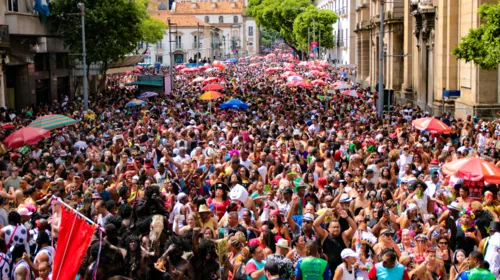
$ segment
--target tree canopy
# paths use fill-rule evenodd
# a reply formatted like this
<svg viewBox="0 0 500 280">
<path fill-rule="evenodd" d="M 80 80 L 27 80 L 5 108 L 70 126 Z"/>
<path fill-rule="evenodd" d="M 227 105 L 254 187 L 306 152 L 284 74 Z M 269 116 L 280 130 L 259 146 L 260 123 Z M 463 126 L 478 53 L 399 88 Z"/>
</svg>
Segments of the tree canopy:
<svg viewBox="0 0 500 280">
<path fill-rule="evenodd" d="M 335 13 L 329 10 L 319 10 L 312 4 L 310 0 L 250 0 L 246 12 L 250 16 L 254 18 L 259 26 L 271 30 L 279 32 L 286 43 L 295 50 L 307 50 L 307 27 L 310 27 L 312 33 L 313 22 L 312 18 L 314 18 L 317 32 L 321 32 L 321 46 L 330 47 L 333 45 L 333 25 L 339 17 Z M 318 34 L 317 39 L 320 39 Z"/>
<path fill-rule="evenodd" d="M 500 4 L 485 4 L 478 8 L 479 16 L 484 23 L 478 28 L 469 30 L 468 35 L 462 38 L 460 43 L 458 45 L 451 53 L 455 55 L 460 59 L 464 59 L 467 63 L 471 61 L 475 63 L 480 67 L 484 69 L 495 69 L 500 62 Z"/>
<path fill-rule="evenodd" d="M 101 65 L 101 72 L 105 73 L 110 63 L 118 60 L 128 54 L 134 52 L 141 41 L 155 43 L 163 37 L 163 33 L 166 27 L 162 22 L 149 16 L 147 12 L 147 1 L 143 0 L 85 0 L 85 21 L 87 64 L 95 63 Z M 65 44 L 75 53 L 82 53 L 81 28 L 81 20 L 78 14 L 80 12 L 74 0 L 59 0 L 51 2 L 53 16 L 51 18 L 54 27 L 64 40 Z"/>
</svg>

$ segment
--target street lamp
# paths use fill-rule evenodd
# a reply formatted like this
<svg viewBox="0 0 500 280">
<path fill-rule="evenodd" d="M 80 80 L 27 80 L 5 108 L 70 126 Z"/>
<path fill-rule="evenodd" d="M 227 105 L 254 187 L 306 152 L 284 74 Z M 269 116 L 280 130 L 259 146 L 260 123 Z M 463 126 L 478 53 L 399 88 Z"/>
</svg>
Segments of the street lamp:
<svg viewBox="0 0 500 280">
<path fill-rule="evenodd" d="M 76 5 L 80 10 L 81 14 L 82 44 L 82 52 L 83 74 L 83 85 L 84 107 L 84 111 L 88 111 L 88 83 L 86 57 L 86 53 L 85 32 L 85 16 L 84 12 L 85 10 L 84 3 L 80 2 Z"/>
</svg>

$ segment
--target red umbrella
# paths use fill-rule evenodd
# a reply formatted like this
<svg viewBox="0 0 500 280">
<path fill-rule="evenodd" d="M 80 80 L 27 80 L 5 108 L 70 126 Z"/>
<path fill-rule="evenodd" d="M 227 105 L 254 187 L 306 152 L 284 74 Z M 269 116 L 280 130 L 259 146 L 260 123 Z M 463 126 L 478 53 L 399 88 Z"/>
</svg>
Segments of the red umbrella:
<svg viewBox="0 0 500 280">
<path fill-rule="evenodd" d="M 177 70 L 181 70 L 185 68 L 186 68 L 186 66 L 182 64 L 180 65 L 175 66 L 176 71 Z"/>
<path fill-rule="evenodd" d="M 143 66 L 138 66 L 140 65 L 136 66 L 136 68 L 140 70 L 143 69 Z"/>
<path fill-rule="evenodd" d="M 215 84 L 209 84 L 203 87 L 202 90 L 205 91 L 213 91 L 222 90 L 225 88 L 222 85 L 214 83 Z"/>
<path fill-rule="evenodd" d="M 261 64 L 256 63 L 252 63 L 247 66 L 249 67 L 257 67 Z"/>
<path fill-rule="evenodd" d="M 269 68 L 264 71 L 267 73 L 276 73 L 280 71 L 280 69 L 276 68 Z"/>
<path fill-rule="evenodd" d="M 28 126 L 18 130 L 14 132 L 6 138 L 3 142 L 7 147 L 13 149 L 21 147 L 25 144 L 32 145 L 37 143 L 45 138 L 50 137 L 50 130 L 49 130 Z"/>
<path fill-rule="evenodd" d="M 309 69 L 313 70 L 322 71 L 324 70 L 323 67 L 322 67 L 318 65 L 313 65 L 315 64 L 311 65 L 310 64 Z"/>
<path fill-rule="evenodd" d="M 322 86 L 326 84 L 323 80 L 321 80 L 317 79 L 319 80 L 314 80 L 310 83 L 313 85 L 318 85 Z"/>
<path fill-rule="evenodd" d="M 206 79 L 203 82 L 203 84 L 208 84 L 217 82 L 220 80 L 216 77 L 210 77 Z"/>
<path fill-rule="evenodd" d="M 456 175 L 461 178 L 468 181 L 479 181 L 483 179 L 489 183 L 496 184 L 500 184 L 500 168 L 496 167 L 494 163 L 475 157 L 471 158 L 464 158 L 444 164 L 442 169 L 445 174 L 452 175 Z"/>
<path fill-rule="evenodd" d="M 358 93 L 354 90 L 345 90 L 347 91 L 343 91 L 342 94 L 353 97 L 357 97 L 357 98 L 361 97 L 361 94 Z"/>
<path fill-rule="evenodd" d="M 417 119 L 412 122 L 416 129 L 421 130 L 426 130 L 430 132 L 431 133 L 438 133 L 449 134 L 451 131 L 450 127 L 443 122 L 439 120 L 434 118 L 429 117 L 427 118 L 423 118 Z"/>
<path fill-rule="evenodd" d="M 312 88 L 312 87 L 311 83 L 303 81 L 291 81 L 293 82 L 288 82 L 286 85 L 289 87 L 299 87 L 308 88 L 308 89 Z"/>
</svg>

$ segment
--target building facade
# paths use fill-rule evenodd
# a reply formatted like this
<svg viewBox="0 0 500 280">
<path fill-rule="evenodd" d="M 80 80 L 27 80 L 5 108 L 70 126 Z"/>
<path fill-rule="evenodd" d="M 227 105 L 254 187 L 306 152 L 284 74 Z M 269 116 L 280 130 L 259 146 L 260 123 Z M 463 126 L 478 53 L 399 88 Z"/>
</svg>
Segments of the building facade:
<svg viewBox="0 0 500 280">
<path fill-rule="evenodd" d="M 161 20 L 168 26 L 170 20 L 170 32 L 166 31 L 164 38 L 156 44 L 142 47 L 147 53 L 145 63 L 160 63 L 164 65 L 170 65 L 170 49 L 171 47 L 173 64 L 185 63 L 191 59 L 196 61 L 201 58 L 224 60 L 230 58 L 244 57 L 257 54 L 259 50 L 259 31 L 255 22 L 252 18 L 246 16 L 244 12 L 247 3 L 241 0 L 225 1 L 203 1 L 193 0 L 191 1 L 177 1 L 173 3 L 169 10 L 158 10 L 151 13 L 152 16 Z"/>
<path fill-rule="evenodd" d="M 368 84 L 373 88 L 378 84 L 380 56 L 380 17 L 383 6 L 384 16 L 383 50 L 384 60 L 383 70 L 384 84 L 386 89 L 391 89 L 397 92 L 401 91 L 401 87 L 403 82 L 403 59 L 404 55 L 403 51 L 404 33 L 403 22 L 404 24 L 404 1 L 390 1 L 381 6 L 381 0 L 373 0 L 367 3 L 369 1 L 358 0 L 358 8 L 357 14 L 359 17 L 357 28 L 358 50 L 360 53 L 359 61 L 366 59 L 366 54 L 367 50 L 366 45 L 366 38 L 368 37 L 369 52 L 368 75 L 364 78 L 368 80 Z M 363 76 L 366 76 L 366 64 L 361 61 L 362 68 Z M 369 17 L 365 18 L 368 13 Z"/>
<path fill-rule="evenodd" d="M 498 4 L 496 0 L 413 0 L 405 4 L 405 40 L 404 45 L 405 53 L 411 54 L 405 58 L 403 91 L 406 98 L 416 100 L 419 105 L 424 106 L 435 112 L 448 111 L 454 111 L 457 118 L 469 114 L 481 117 L 491 117 L 500 105 L 499 74 L 498 70 L 484 70 L 473 64 L 458 59 L 450 53 L 458 45 L 460 38 L 466 36 L 471 28 L 477 28 L 481 23 L 477 12 L 480 5 L 485 3 Z M 444 98 L 444 92 L 452 90 L 460 95 L 455 98 Z"/>
<path fill-rule="evenodd" d="M 323 49 L 321 51 L 321 58 L 326 59 L 336 64 L 354 64 L 356 55 L 356 34 L 354 33 L 356 25 L 356 13 L 355 9 L 356 0 L 319 0 L 317 4 L 318 9 L 328 9 L 336 13 L 339 18 L 333 26 L 334 45 L 332 49 L 327 50 Z M 311 36 L 312 41 L 315 36 Z"/>
</svg>

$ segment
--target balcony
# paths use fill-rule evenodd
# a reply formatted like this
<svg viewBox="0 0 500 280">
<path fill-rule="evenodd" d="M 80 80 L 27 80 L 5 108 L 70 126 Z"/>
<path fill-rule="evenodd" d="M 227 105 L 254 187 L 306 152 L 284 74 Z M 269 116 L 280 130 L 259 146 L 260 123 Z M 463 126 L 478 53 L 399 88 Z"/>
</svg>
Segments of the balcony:
<svg viewBox="0 0 500 280">
<path fill-rule="evenodd" d="M 176 50 L 182 50 L 184 49 L 184 45 L 181 43 L 176 42 L 173 44 L 173 48 Z"/>
<path fill-rule="evenodd" d="M 33 14 L 29 13 L 7 12 L 5 15 L 5 21 L 9 28 L 9 33 L 12 35 L 42 36 L 54 35 L 50 31 L 50 27 L 48 23 L 41 23 L 38 15 Z"/>
<path fill-rule="evenodd" d="M 7 25 L 0 25 L 0 47 L 9 47 L 10 43 L 9 36 L 9 26 Z"/>
</svg>

